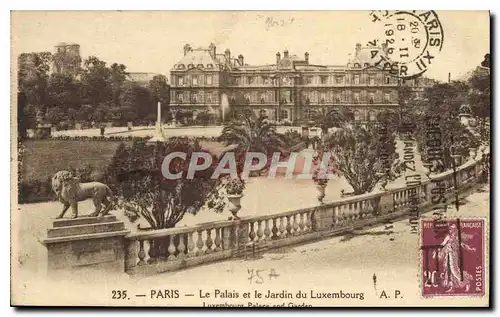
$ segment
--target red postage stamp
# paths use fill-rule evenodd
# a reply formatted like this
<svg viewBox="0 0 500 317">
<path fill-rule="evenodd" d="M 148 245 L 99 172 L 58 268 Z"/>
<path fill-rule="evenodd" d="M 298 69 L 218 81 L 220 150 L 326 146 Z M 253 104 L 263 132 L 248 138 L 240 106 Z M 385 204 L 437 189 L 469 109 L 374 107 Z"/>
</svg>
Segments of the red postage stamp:
<svg viewBox="0 0 500 317">
<path fill-rule="evenodd" d="M 460 219 L 435 221 L 430 219 L 421 221 L 421 285 L 423 297 L 454 296 L 483 296 L 485 292 L 484 239 L 485 231 L 483 219 Z"/>
</svg>

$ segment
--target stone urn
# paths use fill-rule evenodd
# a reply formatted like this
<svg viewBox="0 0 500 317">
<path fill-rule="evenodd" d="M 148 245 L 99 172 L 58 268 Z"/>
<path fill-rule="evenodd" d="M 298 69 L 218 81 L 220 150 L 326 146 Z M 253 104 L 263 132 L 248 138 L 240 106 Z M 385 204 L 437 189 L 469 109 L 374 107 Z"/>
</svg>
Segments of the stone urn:
<svg viewBox="0 0 500 317">
<path fill-rule="evenodd" d="M 241 194 L 228 194 L 227 197 L 229 201 L 230 205 L 229 206 L 229 211 L 232 213 L 234 221 L 235 220 L 240 219 L 237 215 L 238 212 L 241 208 L 241 198 L 244 196 Z"/>
<path fill-rule="evenodd" d="M 319 183 L 315 185 L 318 191 L 318 195 L 317 198 L 321 205 L 322 203 L 323 205 L 323 200 L 325 196 L 325 189 L 327 185 L 326 183 Z"/>
</svg>

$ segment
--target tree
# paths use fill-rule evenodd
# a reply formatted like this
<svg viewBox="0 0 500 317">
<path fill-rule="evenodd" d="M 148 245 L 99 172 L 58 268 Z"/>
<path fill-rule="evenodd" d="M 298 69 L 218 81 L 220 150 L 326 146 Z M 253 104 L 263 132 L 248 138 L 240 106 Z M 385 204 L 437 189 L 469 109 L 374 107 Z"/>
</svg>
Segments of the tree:
<svg viewBox="0 0 500 317">
<path fill-rule="evenodd" d="M 64 115 L 57 106 L 55 107 L 51 107 L 47 108 L 44 118 L 44 121 L 53 125 L 55 125 L 62 121 Z"/>
<path fill-rule="evenodd" d="M 17 102 L 18 108 L 17 107 L 18 125 L 18 137 L 22 139 L 26 138 L 27 134 L 27 129 L 35 126 L 36 121 L 36 117 L 34 112 L 27 112 L 26 96 L 23 92 L 18 92 L 17 98 Z"/>
<path fill-rule="evenodd" d="M 378 182 L 385 176 L 389 179 L 393 179 L 400 173 L 401 165 L 398 159 L 399 155 L 396 151 L 395 133 L 387 133 L 381 130 L 384 127 L 374 124 L 368 124 L 364 125 L 344 125 L 344 127 L 333 132 L 324 143 L 324 150 L 330 152 L 331 158 L 332 169 L 345 178 L 352 187 L 355 195 L 359 195 L 372 191 Z M 384 134 L 384 138 L 377 137 Z"/>
<path fill-rule="evenodd" d="M 48 83 L 47 91 L 48 97 L 48 104 L 59 108 L 61 112 L 66 112 L 68 108 L 77 108 L 81 105 L 82 101 L 80 96 L 81 86 L 80 82 L 76 81 L 73 75 L 67 73 L 59 74 L 55 73 L 50 76 Z"/>
<path fill-rule="evenodd" d="M 490 117 L 491 91 L 490 64 L 490 60 L 489 54 L 486 54 L 485 59 L 481 64 L 481 67 L 477 67 L 473 72 L 471 77 L 469 78 L 468 83 L 471 89 L 469 90 L 468 99 L 473 114 L 481 119 L 484 119 Z"/>
<path fill-rule="evenodd" d="M 218 140 L 224 141 L 228 145 L 237 145 L 237 151 L 250 152 L 248 151 L 266 153 L 278 151 L 282 152 L 286 144 L 283 135 L 279 134 L 271 123 L 265 118 L 261 116 L 256 117 L 252 111 L 248 111 L 246 115 L 242 115 L 236 120 L 231 121 L 229 124 L 225 125 Z"/>
<path fill-rule="evenodd" d="M 135 112 L 135 116 L 141 118 L 146 117 L 149 113 L 153 112 L 155 108 L 151 96 L 150 91 L 146 88 L 145 88 L 133 83 L 131 83 L 124 86 L 123 90 L 120 96 L 120 107 L 128 109 L 128 112 Z"/>
<path fill-rule="evenodd" d="M 126 66 L 122 64 L 113 63 L 110 68 L 110 85 L 112 89 L 113 97 L 113 101 L 116 107 L 117 106 L 119 105 L 120 99 L 119 101 L 121 91 L 123 84 L 127 78 L 128 72 L 126 72 Z"/>
<path fill-rule="evenodd" d="M 343 105 L 342 107 L 336 109 L 329 112 L 324 115 L 319 113 L 313 118 L 314 124 L 322 129 L 323 133 L 327 133 L 328 129 L 336 127 L 336 128 L 340 127 L 345 124 L 354 120 L 354 115 L 352 111 Z"/>
<path fill-rule="evenodd" d="M 52 54 L 49 52 L 41 52 L 39 53 L 24 53 L 19 55 L 18 80 L 18 90 L 24 93 L 27 99 L 26 100 L 27 104 L 32 104 L 37 106 L 45 104 L 45 93 L 49 76 L 48 74 L 52 60 Z"/>
<path fill-rule="evenodd" d="M 120 145 L 106 171 L 107 182 L 119 198 L 118 205 L 125 209 L 127 215 L 133 219 L 139 217 L 145 219 L 153 229 L 173 228 L 187 213 L 195 215 L 204 207 L 216 212 L 221 212 L 224 204 L 219 194 L 221 182 L 217 179 L 211 179 L 215 167 L 211 167 L 206 170 L 196 172 L 192 179 L 186 178 L 192 153 L 203 151 L 199 144 L 186 139 L 174 139 L 167 142 L 152 144 L 136 143 L 130 146 Z M 181 152 L 186 154 L 186 160 L 177 158 L 172 161 L 169 167 L 170 173 L 175 174 L 180 171 L 183 175 L 178 179 L 167 179 L 162 173 L 162 161 L 171 152 Z"/>
<path fill-rule="evenodd" d="M 453 160 L 451 155 L 460 155 L 466 159 L 469 155 L 469 148 L 478 148 L 479 139 L 466 127 L 461 123 L 459 117 L 461 106 L 465 104 L 467 100 L 468 87 L 466 83 L 456 81 L 449 84 L 439 84 L 426 88 L 424 93 L 425 97 L 425 102 L 418 102 L 418 106 L 407 107 L 407 115 L 410 120 L 415 123 L 415 128 L 413 134 L 416 140 L 424 162 L 429 160 L 428 151 L 430 148 L 428 143 L 430 126 L 438 127 L 440 134 L 432 134 L 433 138 L 439 137 L 440 147 L 442 150 L 442 162 L 445 169 L 449 169 L 453 167 Z"/>
<path fill-rule="evenodd" d="M 94 107 L 91 105 L 83 105 L 78 109 L 77 113 L 76 118 L 78 121 L 84 121 L 88 122 L 93 121 L 92 114 L 93 116 L 94 111 Z"/>
<path fill-rule="evenodd" d="M 111 85 L 111 73 L 110 69 L 106 67 L 106 62 L 99 60 L 96 56 L 91 56 L 84 60 L 84 65 L 82 75 L 82 97 L 84 97 L 86 103 L 93 104 L 95 105 L 113 100 L 113 88 Z"/>
<path fill-rule="evenodd" d="M 166 77 L 163 75 L 157 75 L 153 77 L 153 78 L 149 83 L 149 89 L 151 93 L 154 103 L 161 102 L 163 106 L 164 105 L 169 105 L 170 101 L 169 88 Z"/>
</svg>

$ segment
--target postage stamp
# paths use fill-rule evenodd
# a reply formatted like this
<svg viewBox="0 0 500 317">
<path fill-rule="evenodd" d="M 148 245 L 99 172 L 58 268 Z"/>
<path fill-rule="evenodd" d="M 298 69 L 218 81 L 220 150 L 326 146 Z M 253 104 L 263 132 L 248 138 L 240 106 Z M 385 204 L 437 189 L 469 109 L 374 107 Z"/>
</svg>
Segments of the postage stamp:
<svg viewBox="0 0 500 317">
<path fill-rule="evenodd" d="M 403 307 L 457 306 L 484 307 L 489 305 L 489 280 L 490 160 L 490 16 L 488 11 L 211 11 L 11 11 L 11 85 L 12 89 L 11 152 L 11 304 L 15 306 L 302 307 Z M 420 227 L 422 217 L 446 220 Z"/>
<path fill-rule="evenodd" d="M 484 245 L 485 237 L 485 219 L 457 219 L 444 221 L 426 220 L 421 220 L 421 284 L 422 296 L 426 297 L 449 296 L 483 296 L 485 292 L 485 249 Z"/>
</svg>

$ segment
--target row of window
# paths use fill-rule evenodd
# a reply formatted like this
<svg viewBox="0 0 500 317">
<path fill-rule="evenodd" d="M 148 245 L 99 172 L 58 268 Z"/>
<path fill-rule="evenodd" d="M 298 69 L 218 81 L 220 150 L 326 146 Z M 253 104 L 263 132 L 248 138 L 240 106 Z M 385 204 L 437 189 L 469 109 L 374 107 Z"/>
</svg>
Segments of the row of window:
<svg viewBox="0 0 500 317">
<path fill-rule="evenodd" d="M 197 104 L 198 103 L 205 103 L 209 104 L 211 103 L 218 102 L 217 94 L 209 92 L 208 92 L 204 94 L 202 93 L 193 93 L 189 94 L 179 93 L 174 95 L 174 100 L 178 103 L 180 104 L 185 103 Z"/>
<path fill-rule="evenodd" d="M 317 84 L 321 85 L 344 84 L 346 79 L 345 75 L 321 75 L 319 76 L 305 76 L 298 78 L 298 84 L 305 85 Z M 279 85 L 272 78 L 264 76 L 248 76 L 246 77 L 235 77 L 233 84 L 238 86 L 243 84 L 252 85 Z M 353 74 L 351 82 L 357 85 L 361 84 L 376 85 L 382 84 L 381 80 L 377 76 L 372 74 L 365 77 L 358 74 Z M 280 84 L 284 86 L 293 85 L 293 77 L 284 76 L 280 78 Z M 392 84 L 394 81 L 391 76 L 384 76 L 383 84 Z"/>
<path fill-rule="evenodd" d="M 193 64 L 183 65 L 185 64 L 179 64 L 175 67 L 180 70 L 187 69 L 191 69 L 195 68 L 195 65 Z M 206 67 L 206 68 L 211 69 L 215 68 L 214 67 L 214 65 L 210 63 L 206 65 Z M 196 67 L 201 68 L 205 68 L 205 67 L 203 64 L 197 64 Z"/>
<path fill-rule="evenodd" d="M 358 104 L 363 103 L 373 104 L 382 102 L 385 103 L 389 103 L 393 100 L 390 93 L 384 93 L 382 99 L 379 94 L 372 92 L 363 95 L 359 92 L 355 92 L 349 97 L 349 96 L 342 98 L 342 94 L 337 94 L 332 98 L 327 98 L 326 92 L 319 95 L 316 93 L 312 93 L 305 96 L 305 101 L 306 105 L 312 103 L 334 103 L 338 104 L 347 101 Z M 196 93 L 177 93 L 173 98 L 179 103 L 208 103 L 217 102 L 216 94 L 211 92 L 200 92 Z M 229 98 L 231 104 L 242 103 L 250 104 L 251 103 L 259 103 L 263 104 L 275 102 L 274 94 L 270 91 L 259 96 L 255 93 L 249 93 L 239 96 L 232 95 Z M 289 91 L 281 93 L 280 100 L 282 104 L 293 103 L 293 95 Z"/>
<path fill-rule="evenodd" d="M 335 94 L 332 99 L 332 96 L 325 93 L 318 94 L 316 93 L 312 93 L 305 96 L 306 104 L 311 102 L 316 103 L 323 103 L 330 102 L 341 103 L 344 101 L 349 100 L 354 103 L 359 103 L 366 102 L 371 104 L 378 103 L 382 101 L 385 103 L 390 103 L 392 100 L 390 93 L 384 93 L 383 95 L 370 92 L 367 94 L 362 94 L 359 92 L 353 92 L 350 98 L 347 96 L 343 96 L 340 94 Z"/>
<path fill-rule="evenodd" d="M 190 78 L 182 76 L 176 76 L 174 82 L 179 86 L 191 85 L 193 86 L 212 85 L 214 84 L 214 80 L 213 75 L 191 75 Z"/>
<path fill-rule="evenodd" d="M 178 85 L 176 86 L 193 86 L 214 85 L 214 80 L 213 75 L 193 75 L 189 76 L 175 76 L 172 81 Z M 317 84 L 321 85 L 340 84 L 345 84 L 345 75 L 336 75 L 332 76 L 326 75 L 321 75 L 319 76 L 306 76 L 299 78 L 299 84 L 306 85 Z M 275 82 L 279 79 L 274 79 L 268 76 L 249 76 L 245 77 L 234 77 L 232 84 L 237 86 L 244 85 L 252 85 L 275 86 L 279 84 Z M 355 85 L 365 84 L 373 86 L 380 85 L 380 77 L 378 81 L 376 75 L 361 76 L 360 74 L 354 74 L 351 83 Z M 285 86 L 289 86 L 293 84 L 293 78 L 286 76 L 280 78 L 280 85 Z M 390 84 L 395 83 L 391 76 L 385 76 L 384 79 L 383 84 Z"/>
</svg>

